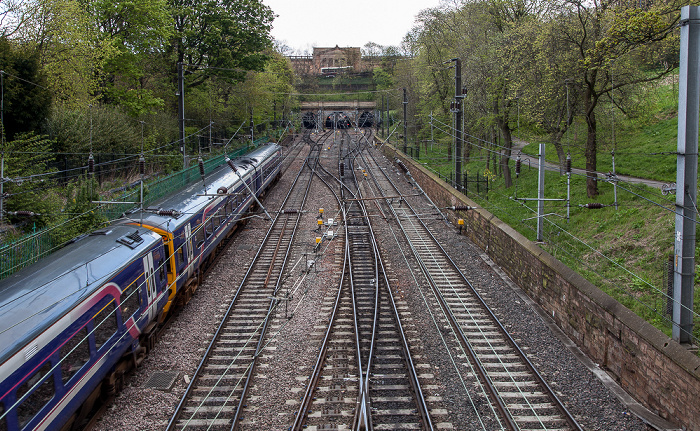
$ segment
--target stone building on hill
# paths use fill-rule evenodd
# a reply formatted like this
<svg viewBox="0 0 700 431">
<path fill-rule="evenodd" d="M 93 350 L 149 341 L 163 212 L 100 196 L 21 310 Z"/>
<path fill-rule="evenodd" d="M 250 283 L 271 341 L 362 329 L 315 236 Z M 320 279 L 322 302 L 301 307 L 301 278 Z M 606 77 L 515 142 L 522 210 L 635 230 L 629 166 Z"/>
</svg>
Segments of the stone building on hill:
<svg viewBox="0 0 700 431">
<path fill-rule="evenodd" d="M 357 47 L 348 47 L 342 48 L 336 45 L 334 48 L 318 47 L 314 47 L 312 56 L 290 56 L 289 58 L 296 73 L 300 75 L 320 75 L 324 72 L 329 73 L 328 68 L 343 68 L 334 70 L 339 71 L 343 70 L 356 73 L 368 72 L 373 69 L 374 64 L 362 58 L 361 48 Z"/>
</svg>

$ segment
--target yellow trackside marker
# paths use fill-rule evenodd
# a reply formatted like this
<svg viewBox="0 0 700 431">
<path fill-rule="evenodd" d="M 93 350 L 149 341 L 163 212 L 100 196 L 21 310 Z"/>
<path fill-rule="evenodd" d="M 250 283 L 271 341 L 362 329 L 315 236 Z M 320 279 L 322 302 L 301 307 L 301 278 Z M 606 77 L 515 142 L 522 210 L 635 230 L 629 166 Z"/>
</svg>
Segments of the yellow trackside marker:
<svg viewBox="0 0 700 431">
<path fill-rule="evenodd" d="M 318 219 L 317 223 L 319 226 L 319 228 L 322 224 L 323 226 L 323 221 L 322 219 Z"/>
<path fill-rule="evenodd" d="M 316 244 L 319 244 L 320 243 L 322 238 L 320 237 L 316 237 Z"/>
<path fill-rule="evenodd" d="M 324 210 L 323 208 L 319 208 L 319 213 L 322 214 L 323 214 Z"/>
<path fill-rule="evenodd" d="M 458 225 L 463 226 L 464 224 L 464 220 L 460 218 L 459 220 L 458 218 Z"/>
</svg>

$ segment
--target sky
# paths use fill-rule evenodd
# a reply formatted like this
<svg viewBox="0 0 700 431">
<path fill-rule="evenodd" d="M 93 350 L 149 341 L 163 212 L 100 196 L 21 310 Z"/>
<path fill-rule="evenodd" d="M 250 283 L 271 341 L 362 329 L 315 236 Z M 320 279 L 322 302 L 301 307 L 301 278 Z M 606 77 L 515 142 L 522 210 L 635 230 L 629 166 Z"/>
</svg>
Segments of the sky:
<svg viewBox="0 0 700 431">
<path fill-rule="evenodd" d="M 441 0 L 355 0 L 349 1 L 327 0 L 262 0 L 277 16 L 273 23 L 271 34 L 274 38 L 290 47 L 298 54 L 303 54 L 305 50 L 310 54 L 313 46 L 322 47 L 347 46 L 362 47 L 368 42 L 373 42 L 384 46 L 400 44 L 403 38 L 413 26 L 415 17 L 421 10 L 438 6 Z"/>
</svg>

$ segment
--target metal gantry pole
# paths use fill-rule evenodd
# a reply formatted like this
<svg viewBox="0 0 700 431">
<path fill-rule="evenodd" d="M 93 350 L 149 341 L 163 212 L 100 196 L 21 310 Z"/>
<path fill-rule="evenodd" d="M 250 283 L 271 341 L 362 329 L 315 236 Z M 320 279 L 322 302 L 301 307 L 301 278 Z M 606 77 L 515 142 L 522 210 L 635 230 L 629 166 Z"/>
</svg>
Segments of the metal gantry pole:
<svg viewBox="0 0 700 431">
<path fill-rule="evenodd" d="M 674 260 L 673 324 L 672 333 L 673 339 L 681 343 L 690 343 L 692 339 L 693 319 L 693 306 L 695 263 L 695 251 L 698 151 L 698 130 L 700 95 L 700 6 L 684 6 L 681 10 L 681 35 L 680 50 L 677 167 L 677 179 Z"/>
<path fill-rule="evenodd" d="M 537 241 L 542 242 L 543 240 L 543 229 L 544 207 L 544 193 L 545 171 L 545 144 L 540 142 L 539 149 L 538 178 L 538 192 L 537 227 Z"/>
<path fill-rule="evenodd" d="M 570 153 L 567 153 L 566 165 L 567 183 L 567 223 L 570 219 L 571 185 L 571 158 Z"/>
<path fill-rule="evenodd" d="M 185 125 L 184 102 L 184 71 L 182 62 L 177 62 L 178 84 L 178 92 L 177 90 L 178 102 L 179 130 L 180 136 L 181 148 L 183 155 L 183 170 L 187 168 L 186 144 L 185 141 Z"/>
<path fill-rule="evenodd" d="M 408 103 L 407 98 L 407 92 L 406 88 L 403 88 L 403 123 L 404 133 L 403 140 L 404 138 L 403 151 L 405 155 L 407 152 L 407 107 Z"/>
<path fill-rule="evenodd" d="M 0 221 L 3 221 L 4 215 L 4 171 L 5 149 L 5 139 L 4 116 L 4 69 L 0 73 L 0 89 L 1 93 L 0 100 L 0 125 L 1 131 L 0 146 L 1 144 L 0 153 L 1 160 L 0 161 Z"/>
<path fill-rule="evenodd" d="M 450 60 L 455 62 L 455 107 L 454 111 L 455 131 L 454 141 L 455 153 L 455 182 L 459 191 L 461 183 L 462 159 L 462 108 L 461 104 L 462 96 L 461 67 L 461 59 L 457 58 Z"/>
</svg>

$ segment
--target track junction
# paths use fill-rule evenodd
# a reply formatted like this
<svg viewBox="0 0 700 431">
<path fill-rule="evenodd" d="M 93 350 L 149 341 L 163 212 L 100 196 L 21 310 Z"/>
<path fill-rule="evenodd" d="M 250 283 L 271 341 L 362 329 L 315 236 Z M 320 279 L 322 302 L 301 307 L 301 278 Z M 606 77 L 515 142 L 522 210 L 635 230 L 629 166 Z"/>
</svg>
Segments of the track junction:
<svg viewBox="0 0 700 431">
<path fill-rule="evenodd" d="M 441 214 L 448 209 L 433 206 L 407 172 L 378 154 L 370 130 L 349 129 L 314 133 L 307 131 L 288 147 L 286 176 L 264 203 L 274 220 L 255 219 L 251 223 L 260 234 L 259 246 L 244 268 L 240 264 L 246 253 L 226 252 L 208 279 L 216 278 L 217 290 L 229 291 L 219 300 L 212 333 L 204 338 L 197 371 L 184 369 L 171 397 L 161 403 L 173 406 L 154 422 L 155 428 L 205 430 L 315 429 L 320 430 L 422 429 L 549 430 L 608 429 L 597 421 L 617 416 L 616 429 L 643 429 L 635 418 L 589 411 L 616 402 L 602 387 L 592 401 L 559 386 L 560 382 L 589 375 L 584 371 L 553 369 L 549 352 L 534 351 L 521 327 L 512 334 L 513 321 L 499 321 L 501 292 L 484 288 L 494 276 L 468 272 L 484 263 L 451 259 L 448 242 L 463 242 Z M 190 337 L 203 331 L 189 324 L 170 340 Z M 556 383 L 547 382 L 538 368 L 543 366 Z M 113 429 L 105 418 L 102 429 Z M 521 350 L 518 338 L 529 346 Z M 467 257 L 479 256 L 469 249 Z M 154 353 L 153 362 L 163 361 Z"/>
</svg>

